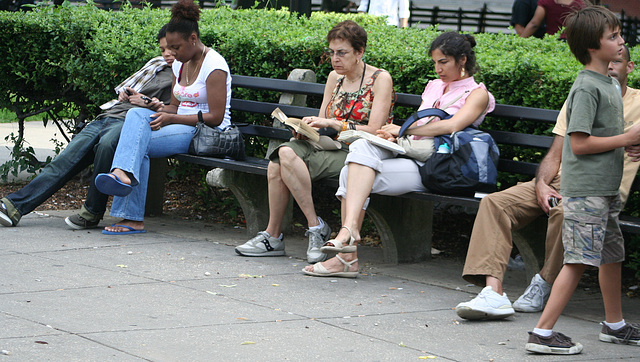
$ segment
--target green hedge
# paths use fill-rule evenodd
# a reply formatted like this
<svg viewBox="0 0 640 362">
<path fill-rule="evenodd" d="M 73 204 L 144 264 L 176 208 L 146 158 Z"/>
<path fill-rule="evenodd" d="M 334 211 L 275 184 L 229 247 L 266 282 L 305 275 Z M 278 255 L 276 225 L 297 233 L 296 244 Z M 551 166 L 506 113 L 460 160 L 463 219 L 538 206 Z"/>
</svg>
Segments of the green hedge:
<svg viewBox="0 0 640 362">
<path fill-rule="evenodd" d="M 91 6 L 66 6 L 58 9 L 47 8 L 27 13 L 0 13 L 0 39 L 8 51 L 0 75 L 0 85 L 3 94 L 0 106 L 9 107 L 14 104 L 16 95 L 33 102 L 62 100 L 87 107 L 91 115 L 95 115 L 97 105 L 113 97 L 112 88 L 157 53 L 155 38 L 157 31 L 169 18 L 169 10 L 124 8 L 118 12 L 103 11 Z M 331 69 L 329 61 L 322 56 L 327 31 L 339 21 L 350 18 L 362 24 L 369 32 L 369 45 L 364 58 L 369 63 L 386 69 L 392 74 L 397 92 L 421 93 L 428 80 L 434 78 L 432 63 L 427 54 L 428 46 L 438 33 L 430 29 L 398 29 L 384 25 L 383 21 L 363 15 L 347 15 L 314 13 L 310 19 L 296 17 L 284 11 L 264 10 L 234 10 L 222 8 L 204 10 L 201 22 L 202 41 L 217 49 L 227 60 L 234 74 L 284 78 L 293 68 L 308 68 L 318 72 L 319 82 L 323 82 Z M 481 71 L 476 78 L 484 82 L 500 103 L 555 109 L 559 108 L 580 66 L 571 55 L 565 43 L 552 39 L 522 39 L 514 35 L 496 34 L 477 34 L 477 55 Z M 638 75 L 632 73 L 631 84 L 638 85 Z M 639 50 L 633 49 L 634 57 Z"/>
<path fill-rule="evenodd" d="M 71 106 L 84 112 L 82 116 L 93 117 L 99 110 L 97 106 L 114 97 L 113 87 L 144 64 L 150 58 L 157 55 L 156 36 L 158 29 L 169 20 L 170 11 L 150 8 L 139 9 L 123 6 L 122 11 L 104 11 L 91 6 L 72 6 L 68 4 L 58 8 L 45 7 L 28 13 L 0 13 L 0 40 L 8 50 L 0 75 L 0 106 L 25 112 L 54 104 L 51 115 L 62 114 Z M 396 91 L 420 94 L 429 80 L 435 78 L 432 61 L 427 55 L 429 44 L 439 34 L 434 29 L 402 29 L 386 26 L 384 20 L 360 14 L 331 14 L 316 12 L 309 18 L 295 16 L 285 11 L 269 10 L 234 10 L 225 7 L 203 11 L 200 27 L 204 43 L 217 49 L 227 60 L 233 74 L 283 78 L 294 68 L 308 68 L 318 73 L 318 82 L 324 82 L 331 69 L 330 61 L 323 56 L 326 32 L 340 20 L 352 19 L 363 25 L 370 36 L 365 61 L 373 65 L 387 69 L 393 77 Z M 476 79 L 484 82 L 500 103 L 555 109 L 559 109 L 581 65 L 571 55 L 566 44 L 552 37 L 523 39 L 512 34 L 477 34 L 477 57 L 481 70 Z M 539 150 L 504 150 L 511 157 L 539 160 Z M 516 125 L 527 133 L 550 134 L 550 126 Z M 276 94 L 251 92 L 250 96 L 256 99 L 278 100 Z M 489 127 L 504 127 L 501 121 L 492 119 L 485 124 Z M 630 76 L 632 87 L 640 84 L 638 71 Z M 396 117 L 405 118 L 410 110 L 396 109 Z M 639 56 L 637 47 L 631 51 L 634 57 Z M 319 101 L 313 99 L 311 105 L 317 105 Z"/>
</svg>

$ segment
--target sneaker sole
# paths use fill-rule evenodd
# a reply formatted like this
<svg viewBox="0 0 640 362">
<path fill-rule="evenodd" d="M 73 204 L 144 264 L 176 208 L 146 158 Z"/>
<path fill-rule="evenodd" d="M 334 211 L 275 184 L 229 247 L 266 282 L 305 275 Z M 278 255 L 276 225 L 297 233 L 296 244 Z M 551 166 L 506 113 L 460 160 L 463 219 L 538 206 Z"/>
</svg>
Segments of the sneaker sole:
<svg viewBox="0 0 640 362">
<path fill-rule="evenodd" d="M 13 226 L 13 222 L 12 221 L 7 215 L 2 212 L 0 212 L 0 224 L 6 227 L 10 227 Z"/>
<path fill-rule="evenodd" d="M 307 256 L 307 259 L 308 263 L 313 264 L 320 262 L 326 261 L 328 259 L 328 255 L 327 254 L 323 254 L 321 257 L 313 258 Z"/>
<path fill-rule="evenodd" d="M 81 230 L 97 228 L 99 227 L 98 224 L 97 224 L 93 226 L 84 227 L 80 225 L 75 224 L 72 222 L 71 221 L 69 217 L 68 217 L 66 218 L 65 219 L 65 223 L 72 228 L 76 230 Z"/>
<path fill-rule="evenodd" d="M 623 339 L 617 338 L 617 337 L 602 333 L 600 333 L 599 336 L 599 340 L 603 342 L 605 342 L 617 344 L 624 344 L 640 346 L 640 340 L 630 340 L 625 343 Z"/>
<path fill-rule="evenodd" d="M 236 248 L 235 250 L 237 254 L 238 254 L 242 256 L 255 257 L 264 257 L 281 256 L 285 256 L 285 251 L 269 251 L 257 253 L 240 251 Z"/>
<path fill-rule="evenodd" d="M 583 349 L 582 345 L 578 343 L 574 346 L 568 348 L 562 347 L 554 347 L 533 343 L 527 343 L 524 348 L 528 351 L 543 354 L 560 354 L 564 355 L 579 354 Z"/>
<path fill-rule="evenodd" d="M 543 307 L 536 308 L 532 307 L 524 307 L 520 306 L 515 303 L 513 305 L 513 309 L 518 312 L 527 313 L 532 313 L 541 312 L 543 309 Z"/>
<path fill-rule="evenodd" d="M 473 320 L 492 320 L 503 319 L 512 316 L 516 312 L 511 308 L 501 310 L 499 309 L 495 309 L 491 311 L 486 311 L 475 309 L 469 307 L 463 306 L 456 308 L 456 312 L 458 316 L 464 319 Z"/>
</svg>

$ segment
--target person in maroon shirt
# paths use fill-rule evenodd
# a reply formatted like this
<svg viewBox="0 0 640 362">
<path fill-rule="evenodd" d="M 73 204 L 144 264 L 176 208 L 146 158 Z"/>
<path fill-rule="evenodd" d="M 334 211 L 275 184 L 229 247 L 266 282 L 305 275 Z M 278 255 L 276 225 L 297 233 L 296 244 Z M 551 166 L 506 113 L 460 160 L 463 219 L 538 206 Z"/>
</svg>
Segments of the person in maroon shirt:
<svg viewBox="0 0 640 362">
<path fill-rule="evenodd" d="M 523 32 L 519 34 L 522 37 L 526 38 L 532 35 L 541 25 L 543 21 L 546 23 L 546 30 L 547 34 L 556 34 L 560 28 L 564 26 L 564 21 L 569 14 L 587 6 L 583 0 L 539 0 L 534 16 L 525 28 Z M 564 39 L 567 38 L 563 33 L 559 38 Z"/>
</svg>

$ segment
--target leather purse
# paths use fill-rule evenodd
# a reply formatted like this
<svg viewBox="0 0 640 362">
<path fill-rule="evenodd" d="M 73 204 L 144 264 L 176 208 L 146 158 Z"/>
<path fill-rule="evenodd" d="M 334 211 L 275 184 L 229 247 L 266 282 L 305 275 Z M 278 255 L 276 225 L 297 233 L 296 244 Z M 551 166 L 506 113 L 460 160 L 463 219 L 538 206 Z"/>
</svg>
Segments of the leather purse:
<svg viewBox="0 0 640 362">
<path fill-rule="evenodd" d="M 198 113 L 198 122 L 196 126 L 196 131 L 191 141 L 189 148 L 189 153 L 194 155 L 223 158 L 228 157 L 237 160 L 243 160 L 245 157 L 245 146 L 243 137 L 241 132 L 237 126 L 232 124 L 223 129 L 216 127 L 210 127 L 204 123 L 201 110 Z"/>
</svg>

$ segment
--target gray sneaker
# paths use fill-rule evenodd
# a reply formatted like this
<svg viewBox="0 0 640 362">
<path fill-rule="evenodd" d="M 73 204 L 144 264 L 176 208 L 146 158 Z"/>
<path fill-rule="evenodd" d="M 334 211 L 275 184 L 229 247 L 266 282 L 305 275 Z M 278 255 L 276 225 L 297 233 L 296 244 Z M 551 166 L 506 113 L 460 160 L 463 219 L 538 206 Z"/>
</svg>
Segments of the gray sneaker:
<svg viewBox="0 0 640 362">
<path fill-rule="evenodd" d="M 613 330 L 609 327 L 603 323 L 601 323 L 603 327 L 599 336 L 599 340 L 605 342 L 620 344 L 626 344 L 640 346 L 640 333 L 638 324 L 633 324 L 627 323 L 621 328 L 617 330 Z"/>
<path fill-rule="evenodd" d="M 320 251 L 320 249 L 325 242 L 330 238 L 331 233 L 331 229 L 328 224 L 323 221 L 324 225 L 321 230 L 317 231 L 307 230 L 305 234 L 309 239 L 309 243 L 307 253 L 307 259 L 309 263 L 313 264 L 319 262 L 325 261 L 329 255 Z"/>
<path fill-rule="evenodd" d="M 544 280 L 538 273 L 532 279 L 530 284 L 522 295 L 512 304 L 515 311 L 522 312 L 539 312 L 543 310 L 545 304 L 549 297 L 551 291 L 552 285 Z"/>
<path fill-rule="evenodd" d="M 65 218 L 66 224 L 72 228 L 78 230 L 97 228 L 100 221 L 99 217 L 96 221 L 86 219 L 78 214 L 76 214 Z"/>
<path fill-rule="evenodd" d="M 572 342 L 571 338 L 561 333 L 554 332 L 548 337 L 543 337 L 533 332 L 529 332 L 529 338 L 528 342 L 525 346 L 526 351 L 544 354 L 577 354 L 581 352 L 583 348 L 582 344 Z"/>
<path fill-rule="evenodd" d="M 245 243 L 235 248 L 236 253 L 243 256 L 263 257 L 264 256 L 285 256 L 283 237 L 279 238 L 272 237 L 270 234 L 265 231 L 260 231 L 256 236 Z"/>
<path fill-rule="evenodd" d="M 14 224 L 10 217 L 9 218 L 8 212 L 4 206 L 4 204 L 0 202 L 0 225 L 2 225 L 8 227 L 14 226 Z"/>
</svg>

